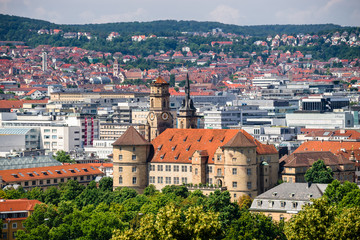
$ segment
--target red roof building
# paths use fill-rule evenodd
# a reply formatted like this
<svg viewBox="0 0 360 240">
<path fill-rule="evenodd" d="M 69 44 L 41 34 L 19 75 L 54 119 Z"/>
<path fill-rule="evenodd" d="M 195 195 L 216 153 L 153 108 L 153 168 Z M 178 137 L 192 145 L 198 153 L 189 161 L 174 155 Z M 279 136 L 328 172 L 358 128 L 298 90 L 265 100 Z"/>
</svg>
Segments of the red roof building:
<svg viewBox="0 0 360 240">
<path fill-rule="evenodd" d="M 51 186 L 58 186 L 58 184 L 67 182 L 69 180 L 77 180 L 80 184 L 87 185 L 90 181 L 94 180 L 98 176 L 104 176 L 103 172 L 89 164 L 73 164 L 71 165 L 53 166 L 33 168 L 3 170 L 0 171 L 0 176 L 2 176 L 2 185 L 21 185 L 25 189 L 31 189 L 35 187 L 40 187 L 45 189 Z"/>
<path fill-rule="evenodd" d="M 23 223 L 26 218 L 31 215 L 34 210 L 36 205 L 42 203 L 38 200 L 18 199 L 0 199 L 0 215 L 3 220 L 2 231 L 2 239 L 15 239 L 15 235 L 18 230 L 25 230 Z"/>
</svg>

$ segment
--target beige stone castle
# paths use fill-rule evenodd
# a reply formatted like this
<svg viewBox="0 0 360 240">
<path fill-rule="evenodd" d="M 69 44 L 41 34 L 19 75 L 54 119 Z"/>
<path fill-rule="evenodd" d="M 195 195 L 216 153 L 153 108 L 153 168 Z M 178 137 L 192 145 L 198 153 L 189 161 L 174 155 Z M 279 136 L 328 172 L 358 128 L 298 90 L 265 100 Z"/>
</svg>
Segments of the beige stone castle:
<svg viewBox="0 0 360 240">
<path fill-rule="evenodd" d="M 172 128 L 173 119 L 169 107 L 169 100 L 168 83 L 159 77 L 151 86 L 150 107 L 148 122 L 147 140 L 131 127 L 118 139 L 113 144 L 113 181 L 114 187 L 130 187 L 142 192 L 148 185 L 153 184 L 159 190 L 168 185 L 179 185 L 186 184 L 191 188 L 201 188 L 205 193 L 220 187 L 229 191 L 234 200 L 245 194 L 254 197 L 272 187 L 277 183 L 279 166 L 278 159 L 278 153 L 274 146 L 262 144 L 245 131 L 230 129 L 196 129 L 197 118 L 195 109 L 190 98 L 188 77 L 186 85 L 186 96 L 181 108 L 178 118 L 178 129 Z"/>
</svg>

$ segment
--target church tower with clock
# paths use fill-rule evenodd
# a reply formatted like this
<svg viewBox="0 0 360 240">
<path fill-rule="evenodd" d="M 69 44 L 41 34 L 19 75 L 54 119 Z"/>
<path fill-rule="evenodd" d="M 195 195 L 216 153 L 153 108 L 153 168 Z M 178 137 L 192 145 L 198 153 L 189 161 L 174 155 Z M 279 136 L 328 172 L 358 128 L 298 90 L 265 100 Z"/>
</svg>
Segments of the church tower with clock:
<svg viewBox="0 0 360 240">
<path fill-rule="evenodd" d="M 148 140 L 151 141 L 165 130 L 168 128 L 173 128 L 173 117 L 170 110 L 170 103 L 169 84 L 163 78 L 159 77 L 155 81 L 150 84 L 151 89 L 150 94 L 150 105 L 149 114 L 147 118 L 147 131 L 146 135 Z"/>
</svg>

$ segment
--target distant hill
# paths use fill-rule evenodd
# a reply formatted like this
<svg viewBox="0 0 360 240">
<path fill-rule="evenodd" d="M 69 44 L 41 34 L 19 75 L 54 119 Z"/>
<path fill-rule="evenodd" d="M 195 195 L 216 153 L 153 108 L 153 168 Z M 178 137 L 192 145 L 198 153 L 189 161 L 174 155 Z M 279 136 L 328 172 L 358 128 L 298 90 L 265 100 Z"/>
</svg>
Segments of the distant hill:
<svg viewBox="0 0 360 240">
<path fill-rule="evenodd" d="M 335 30 L 348 29 L 334 24 L 293 25 L 267 25 L 245 26 L 241 26 L 216 22 L 181 21 L 171 20 L 163 20 L 147 22 L 124 22 L 100 24 L 68 25 L 51 23 L 47 21 L 33 19 L 22 17 L 0 14 L 0 40 L 11 40 L 26 41 L 37 32 L 36 31 L 42 28 L 48 29 L 53 28 L 57 28 L 61 29 L 65 32 L 70 31 L 83 31 L 90 32 L 95 35 L 104 36 L 114 31 L 123 34 L 153 34 L 165 36 L 174 35 L 183 32 L 208 32 L 215 28 L 221 28 L 226 33 L 232 33 L 239 34 L 262 37 L 269 35 L 281 34 L 310 33 L 330 32 Z"/>
</svg>

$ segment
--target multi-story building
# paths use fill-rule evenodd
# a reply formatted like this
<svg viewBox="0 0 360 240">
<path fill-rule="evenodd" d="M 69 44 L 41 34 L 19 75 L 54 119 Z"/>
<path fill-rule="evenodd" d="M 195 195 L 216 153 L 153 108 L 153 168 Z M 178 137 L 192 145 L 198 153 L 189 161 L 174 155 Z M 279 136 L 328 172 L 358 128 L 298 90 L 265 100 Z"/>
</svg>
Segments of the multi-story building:
<svg viewBox="0 0 360 240">
<path fill-rule="evenodd" d="M 2 234 L 1 239 L 6 239 L 11 240 L 16 239 L 15 233 L 19 230 L 25 230 L 24 222 L 33 212 L 37 204 L 41 204 L 41 202 L 37 200 L 19 199 L 0 199 L 0 216 L 3 222 L 2 229 Z"/>
<path fill-rule="evenodd" d="M 341 182 L 347 181 L 351 182 L 355 182 L 355 162 L 351 161 L 342 155 L 336 155 L 328 151 L 308 151 L 304 152 L 296 152 L 289 155 L 285 155 L 279 160 L 281 168 L 280 170 L 281 174 L 281 177 L 284 182 L 299 182 L 305 183 L 305 174 L 308 169 L 313 165 L 313 163 L 319 160 L 323 160 L 326 166 L 332 169 L 333 173 L 334 173 L 333 177 Z"/>
<path fill-rule="evenodd" d="M 319 198 L 323 195 L 326 188 L 328 184 L 319 184 L 297 183 L 283 183 L 261 194 L 255 198 L 249 210 L 255 213 L 262 213 L 276 221 L 282 221 L 280 220 L 288 221 L 293 215 L 297 214 L 301 210 L 304 205 L 312 204 L 311 200 Z"/>
<path fill-rule="evenodd" d="M 81 184 L 86 185 L 99 176 L 104 176 L 103 172 L 89 164 L 71 164 L 73 165 L 50 166 L 31 168 L 14 169 L 4 170 L 0 170 L 0 176 L 2 176 L 2 186 L 11 185 L 20 185 L 26 190 L 38 187 L 45 189 L 51 186 L 58 186 L 59 183 L 65 183 L 70 180 L 77 180 Z"/>
<path fill-rule="evenodd" d="M 167 129 L 151 142 L 147 141 L 131 126 L 113 145 L 114 187 L 132 187 L 140 191 L 150 184 L 155 185 L 157 189 L 161 189 L 167 185 L 179 185 L 183 184 L 223 186 L 229 190 L 234 200 L 243 194 L 249 194 L 252 198 L 276 185 L 278 177 L 278 153 L 274 146 L 262 144 L 243 130 L 207 129 Z"/>
<path fill-rule="evenodd" d="M 113 154 L 112 153 L 112 143 L 115 141 L 113 140 L 94 140 L 93 146 L 87 147 L 84 148 L 85 153 L 89 153 L 90 155 L 92 154 L 98 158 L 103 159 L 109 159 L 109 155 Z"/>
<path fill-rule="evenodd" d="M 129 126 L 132 126 L 139 131 L 142 136 L 145 136 L 146 129 L 145 125 L 141 124 L 137 124 L 121 123 L 123 124 L 117 123 L 101 123 L 100 126 L 100 132 L 99 139 L 102 140 L 112 140 L 114 141 L 120 137 L 127 130 Z"/>
<path fill-rule="evenodd" d="M 307 128 L 328 129 L 333 129 L 338 128 L 342 129 L 346 128 L 350 128 L 354 126 L 354 115 L 350 112 L 346 112 L 318 113 L 302 112 L 300 113 L 296 113 L 286 114 L 286 120 L 287 126 L 292 127 L 303 127 Z"/>
<path fill-rule="evenodd" d="M 38 149 L 40 145 L 39 134 L 39 130 L 35 128 L 0 128 L 0 142 L 3 144 L 0 144 L 0 156 L 5 156 L 7 152 L 8 153 L 15 150 L 16 151 L 21 151 L 25 150 Z"/>
<path fill-rule="evenodd" d="M 258 106 L 254 106 L 244 105 L 245 106 L 231 107 L 226 107 L 216 108 L 212 110 L 208 111 L 204 111 L 204 121 L 206 129 L 224 129 L 228 128 L 233 125 L 244 125 L 248 123 L 250 119 L 264 118 L 268 116 L 266 110 L 260 110 Z"/>
<path fill-rule="evenodd" d="M 278 126 L 262 125 L 256 125 L 252 126 L 243 126 L 240 128 L 251 134 L 253 137 L 261 142 L 265 143 L 269 143 L 277 145 L 284 141 L 290 141 L 296 139 L 297 133 L 299 128 L 295 127 Z"/>
<path fill-rule="evenodd" d="M 85 101 L 87 99 L 105 99 L 109 101 L 111 101 L 111 99 L 126 99 L 142 97 L 148 95 L 147 93 L 143 93 L 139 92 L 135 93 L 123 92 L 92 92 L 78 91 L 75 91 L 71 92 L 51 92 L 50 97 L 51 101 L 56 102 L 63 102 L 72 103 L 81 101 Z"/>
</svg>

